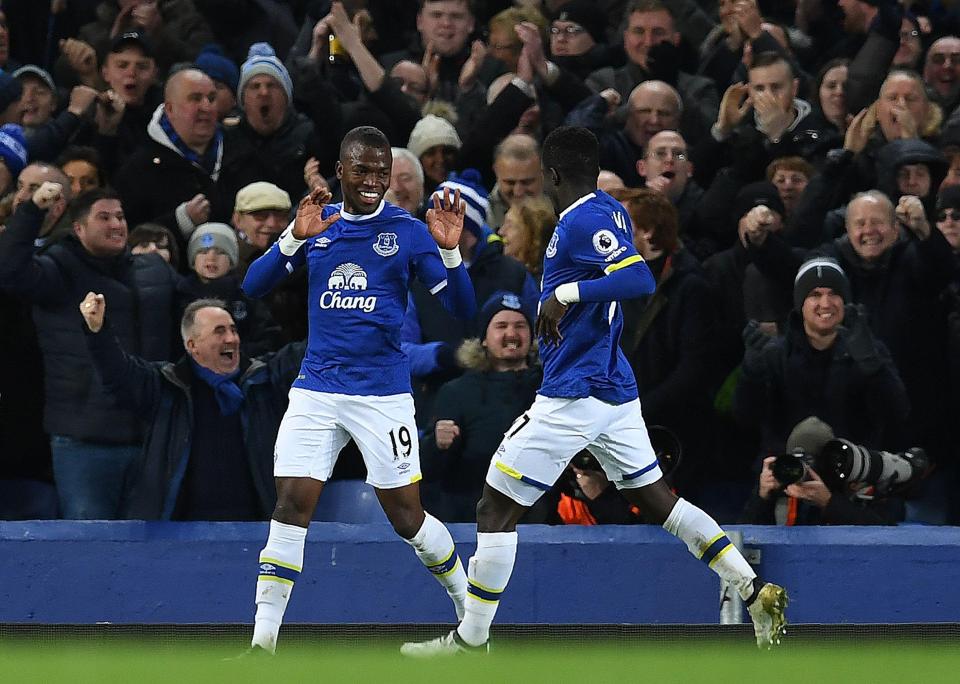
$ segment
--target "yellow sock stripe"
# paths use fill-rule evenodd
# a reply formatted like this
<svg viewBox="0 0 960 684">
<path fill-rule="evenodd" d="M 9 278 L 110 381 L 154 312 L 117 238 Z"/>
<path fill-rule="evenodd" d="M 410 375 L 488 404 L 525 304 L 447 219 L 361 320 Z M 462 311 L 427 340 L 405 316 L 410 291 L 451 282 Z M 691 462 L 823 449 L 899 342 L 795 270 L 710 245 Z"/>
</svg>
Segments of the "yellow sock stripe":
<svg viewBox="0 0 960 684">
<path fill-rule="evenodd" d="M 633 255 L 617 263 L 609 265 L 604 269 L 604 273 L 608 275 L 616 271 L 636 263 L 644 261 L 640 255 Z"/>
<path fill-rule="evenodd" d="M 712 538 L 703 545 L 697 557 L 698 559 L 702 559 L 703 556 L 710 547 L 716 542 L 725 536 L 725 532 L 721 532 Z"/>
<path fill-rule="evenodd" d="M 257 580 L 267 581 L 271 581 L 289 585 L 291 586 L 295 583 L 288 579 L 272 575 L 259 575 Z"/>
<path fill-rule="evenodd" d="M 297 572 L 301 572 L 302 568 L 289 563 L 283 562 L 272 558 L 261 556 L 259 560 L 260 563 L 269 563 L 292 570 Z"/>
<path fill-rule="evenodd" d="M 735 547 L 731 542 L 724 548 L 708 563 L 708 567 L 712 568 L 716 564 L 718 560 Z"/>
</svg>

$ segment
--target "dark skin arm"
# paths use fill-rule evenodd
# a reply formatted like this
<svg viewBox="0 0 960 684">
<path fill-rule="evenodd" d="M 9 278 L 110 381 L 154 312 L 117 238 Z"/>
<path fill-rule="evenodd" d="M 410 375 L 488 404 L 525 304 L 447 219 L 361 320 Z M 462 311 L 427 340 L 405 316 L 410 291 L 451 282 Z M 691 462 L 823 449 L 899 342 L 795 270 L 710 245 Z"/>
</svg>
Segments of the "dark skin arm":
<svg viewBox="0 0 960 684">
<path fill-rule="evenodd" d="M 551 293 L 547 299 L 541 306 L 538 318 L 536 324 L 536 334 L 542 338 L 545 344 L 554 344 L 558 345 L 562 340 L 562 336 L 559 330 L 559 323 L 567 310 L 567 306 L 561 304 L 556 297 L 555 293 Z"/>
</svg>

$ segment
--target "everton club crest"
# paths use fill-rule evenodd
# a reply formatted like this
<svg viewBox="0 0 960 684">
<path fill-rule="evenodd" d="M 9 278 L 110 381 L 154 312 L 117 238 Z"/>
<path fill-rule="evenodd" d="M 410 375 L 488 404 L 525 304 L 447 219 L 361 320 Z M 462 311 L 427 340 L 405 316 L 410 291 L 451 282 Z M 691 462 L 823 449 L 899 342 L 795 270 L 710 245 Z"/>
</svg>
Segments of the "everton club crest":
<svg viewBox="0 0 960 684">
<path fill-rule="evenodd" d="M 381 233 L 377 235 L 377 240 L 373 246 L 374 251 L 381 256 L 386 257 L 392 256 L 398 252 L 399 248 L 397 240 L 397 235 L 394 233 Z"/>
</svg>

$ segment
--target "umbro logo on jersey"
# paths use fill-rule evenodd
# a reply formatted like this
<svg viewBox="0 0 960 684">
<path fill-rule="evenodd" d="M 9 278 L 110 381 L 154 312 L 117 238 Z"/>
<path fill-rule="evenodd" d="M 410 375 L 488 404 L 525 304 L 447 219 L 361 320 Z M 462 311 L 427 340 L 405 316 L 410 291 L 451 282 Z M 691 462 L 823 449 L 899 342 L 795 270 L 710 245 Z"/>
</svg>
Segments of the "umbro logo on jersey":
<svg viewBox="0 0 960 684">
<path fill-rule="evenodd" d="M 328 247 L 333 241 L 329 238 L 321 236 L 313 243 L 313 247 L 319 249 L 323 249 Z"/>
<path fill-rule="evenodd" d="M 373 246 L 374 251 L 381 256 L 386 257 L 392 256 L 398 252 L 399 248 L 396 233 L 379 233 L 377 239 Z"/>
<path fill-rule="evenodd" d="M 362 291 L 367 289 L 368 285 L 367 273 L 357 264 L 348 262 L 340 265 L 335 268 L 328 279 L 328 290 L 321 295 L 319 303 L 322 309 L 360 309 L 369 314 L 375 309 L 377 297 L 373 296 L 354 295 L 345 295 L 340 291 Z"/>
</svg>

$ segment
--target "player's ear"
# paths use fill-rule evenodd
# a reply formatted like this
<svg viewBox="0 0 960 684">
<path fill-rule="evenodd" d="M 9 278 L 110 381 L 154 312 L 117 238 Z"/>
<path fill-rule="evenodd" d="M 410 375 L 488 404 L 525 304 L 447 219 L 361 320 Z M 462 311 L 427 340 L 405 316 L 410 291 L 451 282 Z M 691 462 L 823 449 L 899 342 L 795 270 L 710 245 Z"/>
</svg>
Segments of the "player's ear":
<svg viewBox="0 0 960 684">
<path fill-rule="evenodd" d="M 559 186 L 561 182 L 560 176 L 558 172 L 555 168 L 551 167 L 550 166 L 549 171 L 551 182 L 554 186 Z"/>
<path fill-rule="evenodd" d="M 335 171 L 337 179 L 342 179 L 343 175 L 343 167 L 342 163 L 338 160 L 335 166 Z"/>
</svg>

